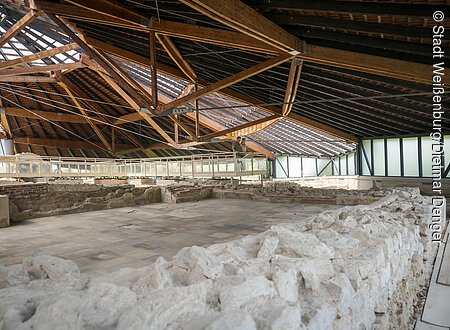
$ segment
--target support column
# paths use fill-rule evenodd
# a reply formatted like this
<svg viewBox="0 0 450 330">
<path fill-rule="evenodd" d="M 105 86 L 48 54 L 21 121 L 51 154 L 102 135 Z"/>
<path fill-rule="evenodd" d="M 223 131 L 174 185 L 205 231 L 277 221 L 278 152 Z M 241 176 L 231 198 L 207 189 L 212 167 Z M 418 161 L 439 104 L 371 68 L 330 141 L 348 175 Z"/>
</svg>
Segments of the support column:
<svg viewBox="0 0 450 330">
<path fill-rule="evenodd" d="M 149 33 L 150 39 L 150 62 L 151 78 L 152 100 L 152 106 L 153 106 L 155 110 L 158 106 L 158 100 L 157 81 L 157 77 L 156 56 L 156 36 L 154 31 L 150 31 Z"/>
</svg>

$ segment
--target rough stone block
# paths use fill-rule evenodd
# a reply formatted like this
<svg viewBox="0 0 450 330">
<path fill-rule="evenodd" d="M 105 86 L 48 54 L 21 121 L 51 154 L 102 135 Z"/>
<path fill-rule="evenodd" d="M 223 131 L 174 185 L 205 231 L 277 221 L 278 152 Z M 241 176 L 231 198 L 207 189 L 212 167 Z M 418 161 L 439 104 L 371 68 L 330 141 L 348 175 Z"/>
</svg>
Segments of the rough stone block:
<svg viewBox="0 0 450 330">
<path fill-rule="evenodd" d="M 0 228 L 4 227 L 8 227 L 10 225 L 9 210 L 9 200 L 8 196 L 4 195 L 0 195 Z"/>
</svg>

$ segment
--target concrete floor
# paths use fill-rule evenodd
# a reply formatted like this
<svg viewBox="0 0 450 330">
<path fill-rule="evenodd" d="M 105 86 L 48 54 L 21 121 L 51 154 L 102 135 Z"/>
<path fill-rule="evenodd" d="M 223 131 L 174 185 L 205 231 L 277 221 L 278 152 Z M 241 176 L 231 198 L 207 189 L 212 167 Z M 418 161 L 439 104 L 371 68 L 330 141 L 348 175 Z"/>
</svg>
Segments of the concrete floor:
<svg viewBox="0 0 450 330">
<path fill-rule="evenodd" d="M 0 229 L 0 264 L 8 265 L 22 262 L 23 257 L 37 253 L 44 253 L 74 260 L 83 272 L 94 274 L 101 274 L 117 270 L 123 267 L 141 267 L 147 265 L 159 256 L 170 258 L 183 247 L 192 245 L 205 246 L 233 239 L 243 235 L 254 234 L 266 230 L 273 224 L 291 222 L 324 211 L 343 207 L 335 205 L 309 205 L 257 202 L 229 199 L 213 199 L 198 202 L 175 204 L 155 204 L 84 213 L 47 217 L 24 221 L 14 226 Z"/>
</svg>

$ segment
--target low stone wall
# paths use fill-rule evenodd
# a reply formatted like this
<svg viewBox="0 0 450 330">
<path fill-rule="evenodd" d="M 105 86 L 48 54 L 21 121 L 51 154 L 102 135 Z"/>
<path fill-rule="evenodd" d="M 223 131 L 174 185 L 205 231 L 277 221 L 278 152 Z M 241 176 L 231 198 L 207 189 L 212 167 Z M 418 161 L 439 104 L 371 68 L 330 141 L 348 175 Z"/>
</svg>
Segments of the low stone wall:
<svg viewBox="0 0 450 330">
<path fill-rule="evenodd" d="M 0 321 L 3 329 L 32 328 L 58 329 L 70 327 L 100 329 L 307 329 L 313 330 L 338 329 L 406 329 L 411 327 L 418 293 L 426 283 L 435 251 L 429 235 L 430 198 L 420 196 L 418 190 L 409 189 L 383 198 L 369 206 L 345 207 L 339 210 L 322 213 L 295 224 L 278 225 L 263 233 L 208 247 L 185 247 L 168 262 L 162 258 L 147 267 L 136 269 L 126 268 L 104 276 L 88 278 L 80 272 L 73 262 L 49 256 L 26 257 L 23 264 L 0 268 Z"/>
<path fill-rule="evenodd" d="M 81 212 L 146 204 L 160 202 L 161 200 L 161 192 L 159 187 L 135 187 L 131 185 L 109 186 L 82 184 L 26 184 L 14 186 L 4 193 L 9 196 L 9 200 L 10 218 L 12 222 L 38 217 Z"/>
<path fill-rule="evenodd" d="M 10 225 L 9 210 L 9 200 L 7 195 L 0 195 L 0 228 L 7 227 Z"/>
<path fill-rule="evenodd" d="M 4 184 L 0 185 L 0 195 L 7 195 L 11 198 L 34 198 L 39 196 L 44 193 L 48 192 L 48 183 L 12 183 L 10 184 Z"/>
<path fill-rule="evenodd" d="M 213 197 L 213 187 L 209 186 L 191 186 L 175 185 L 170 186 L 161 187 L 162 202 L 169 203 L 174 203 L 191 202 L 208 199 Z"/>
</svg>

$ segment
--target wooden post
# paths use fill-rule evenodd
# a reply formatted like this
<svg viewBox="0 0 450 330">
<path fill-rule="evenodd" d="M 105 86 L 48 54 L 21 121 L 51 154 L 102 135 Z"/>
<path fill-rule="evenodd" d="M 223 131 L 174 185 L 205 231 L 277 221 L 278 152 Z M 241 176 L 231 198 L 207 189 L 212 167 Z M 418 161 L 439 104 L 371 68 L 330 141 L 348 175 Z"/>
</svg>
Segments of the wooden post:
<svg viewBox="0 0 450 330">
<path fill-rule="evenodd" d="M 154 31 L 150 31 L 149 33 L 150 41 L 150 64 L 151 78 L 152 100 L 152 104 L 155 110 L 158 106 L 158 102 L 157 81 L 157 77 L 156 56 L 156 36 Z"/>
</svg>

